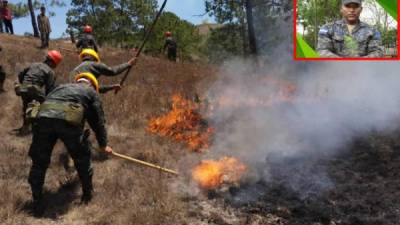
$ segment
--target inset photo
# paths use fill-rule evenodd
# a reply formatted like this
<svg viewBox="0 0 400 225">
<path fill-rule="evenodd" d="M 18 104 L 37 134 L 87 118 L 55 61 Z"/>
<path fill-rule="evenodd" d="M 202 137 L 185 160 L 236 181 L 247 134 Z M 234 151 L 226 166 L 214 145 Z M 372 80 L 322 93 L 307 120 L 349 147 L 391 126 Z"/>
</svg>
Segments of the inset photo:
<svg viewBox="0 0 400 225">
<path fill-rule="evenodd" d="M 295 7 L 294 30 L 294 58 L 300 60 L 361 60 L 365 59 L 370 60 L 398 60 L 398 3 L 394 0 L 294 0 Z"/>
</svg>

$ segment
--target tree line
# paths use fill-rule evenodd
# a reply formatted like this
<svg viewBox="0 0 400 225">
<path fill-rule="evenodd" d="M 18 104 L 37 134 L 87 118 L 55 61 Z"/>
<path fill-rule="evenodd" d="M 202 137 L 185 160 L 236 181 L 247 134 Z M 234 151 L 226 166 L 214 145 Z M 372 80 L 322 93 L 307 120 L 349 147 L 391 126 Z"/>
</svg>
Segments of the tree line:
<svg viewBox="0 0 400 225">
<path fill-rule="evenodd" d="M 172 12 L 163 12 L 146 47 L 145 52 L 152 54 L 158 54 L 164 45 L 164 32 L 168 30 L 173 33 L 179 47 L 179 54 L 181 58 L 189 58 L 197 56 L 214 61 L 220 61 L 232 56 L 251 56 L 263 54 L 268 54 L 268 50 L 281 40 L 280 34 L 272 32 L 280 26 L 279 20 L 289 20 L 292 12 L 292 0 L 204 0 L 205 10 L 204 14 L 211 15 L 220 26 L 212 30 L 205 36 L 199 34 L 197 26 L 180 18 Z M 68 27 L 66 31 L 73 38 L 79 36 L 84 25 L 89 24 L 93 27 L 94 34 L 100 45 L 108 45 L 126 48 L 138 46 L 152 23 L 159 7 L 156 0 L 72 0 L 70 8 L 67 13 L 67 22 Z M 13 5 L 16 18 L 31 15 L 34 36 L 39 36 L 36 23 L 35 10 L 42 6 L 38 0 L 28 0 Z M 66 2 L 59 0 L 49 0 L 48 6 L 63 7 Z"/>
</svg>

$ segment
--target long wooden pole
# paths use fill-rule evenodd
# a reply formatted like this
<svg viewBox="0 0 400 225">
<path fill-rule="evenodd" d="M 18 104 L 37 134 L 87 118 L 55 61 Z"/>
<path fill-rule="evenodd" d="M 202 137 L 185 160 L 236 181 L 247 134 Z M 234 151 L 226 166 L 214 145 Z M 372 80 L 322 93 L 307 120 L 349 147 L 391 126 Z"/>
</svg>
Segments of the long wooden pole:
<svg viewBox="0 0 400 225">
<path fill-rule="evenodd" d="M 161 14 L 166 5 L 167 1 L 168 0 L 165 0 L 163 3 L 163 4 L 157 14 L 156 17 L 153 22 L 150 28 L 146 34 L 146 35 L 140 47 L 135 56 L 136 58 L 139 57 L 143 49 L 145 44 L 149 38 L 151 33 Z M 124 83 L 132 67 L 132 65 L 126 72 L 120 82 L 121 87 Z"/>
<path fill-rule="evenodd" d="M 117 153 L 113 151 L 112 154 L 113 155 L 120 158 L 136 163 L 142 165 L 155 169 L 157 169 L 163 172 L 170 173 L 170 174 L 179 175 L 178 172 L 160 166 L 150 163 L 140 160 L 134 158 L 121 154 Z"/>
</svg>

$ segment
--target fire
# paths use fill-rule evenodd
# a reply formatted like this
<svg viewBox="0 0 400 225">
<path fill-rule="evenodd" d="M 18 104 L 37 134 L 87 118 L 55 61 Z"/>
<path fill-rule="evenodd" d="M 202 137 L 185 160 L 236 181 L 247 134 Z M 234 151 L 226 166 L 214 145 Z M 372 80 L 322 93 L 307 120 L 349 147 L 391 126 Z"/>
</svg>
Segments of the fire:
<svg viewBox="0 0 400 225">
<path fill-rule="evenodd" d="M 224 184 L 233 185 L 231 184 L 236 184 L 240 181 L 247 169 L 245 165 L 237 159 L 233 157 L 223 157 L 217 161 L 211 160 L 204 160 L 192 170 L 192 176 L 195 181 L 203 188 L 210 189 L 214 189 L 219 187 Z"/>
<path fill-rule="evenodd" d="M 180 95 L 177 94 L 172 97 L 172 110 L 166 115 L 156 118 L 151 119 L 148 126 L 148 131 L 164 136 L 172 137 L 178 141 L 185 142 L 191 150 L 199 152 L 203 151 L 209 147 L 210 140 L 214 130 L 208 126 L 207 121 L 203 118 L 199 112 L 199 105 L 189 100 L 185 99 Z"/>
</svg>

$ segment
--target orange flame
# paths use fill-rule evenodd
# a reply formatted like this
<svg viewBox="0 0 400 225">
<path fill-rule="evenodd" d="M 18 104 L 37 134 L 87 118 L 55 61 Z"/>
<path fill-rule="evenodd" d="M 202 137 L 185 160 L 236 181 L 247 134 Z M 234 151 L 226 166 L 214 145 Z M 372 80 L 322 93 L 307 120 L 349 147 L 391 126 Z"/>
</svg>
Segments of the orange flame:
<svg viewBox="0 0 400 225">
<path fill-rule="evenodd" d="M 247 167 L 241 162 L 237 159 L 233 157 L 223 157 L 217 161 L 211 160 L 204 160 L 192 170 L 192 176 L 195 181 L 199 183 L 202 188 L 210 189 L 214 189 L 226 184 L 230 185 L 238 183 L 244 174 L 247 170 Z"/>
<path fill-rule="evenodd" d="M 207 125 L 207 121 L 199 114 L 198 104 L 185 99 L 180 95 L 175 94 L 172 98 L 172 110 L 166 115 L 156 118 L 151 119 L 148 126 L 148 130 L 152 133 L 156 133 L 162 136 L 166 136 L 173 137 L 175 140 L 185 142 L 191 150 L 201 152 L 209 147 L 210 140 L 213 133 L 213 129 Z"/>
</svg>

